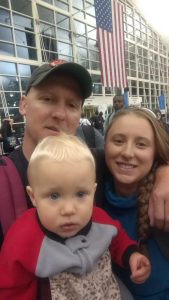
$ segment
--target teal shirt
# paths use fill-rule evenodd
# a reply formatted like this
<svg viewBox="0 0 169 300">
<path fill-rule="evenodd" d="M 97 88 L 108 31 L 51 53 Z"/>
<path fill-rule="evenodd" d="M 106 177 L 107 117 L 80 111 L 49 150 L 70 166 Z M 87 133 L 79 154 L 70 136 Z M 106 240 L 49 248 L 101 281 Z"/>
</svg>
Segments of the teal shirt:
<svg viewBox="0 0 169 300">
<path fill-rule="evenodd" d="M 133 295 L 135 300 L 169 300 L 169 261 L 162 254 L 158 245 L 155 240 L 149 239 L 147 245 L 152 268 L 151 274 L 148 280 L 143 284 L 134 284 L 130 279 L 130 273 L 123 269 L 115 265 L 113 267 L 118 275 L 125 284 L 129 289 Z M 115 192 L 114 186 L 112 181 L 108 181 L 105 186 L 105 194 L 106 198 L 105 201 L 104 208 L 113 219 L 119 220 L 128 233 L 130 237 L 137 241 L 138 240 L 137 229 L 137 195 L 133 193 L 130 197 L 125 197 L 117 196 Z"/>
</svg>

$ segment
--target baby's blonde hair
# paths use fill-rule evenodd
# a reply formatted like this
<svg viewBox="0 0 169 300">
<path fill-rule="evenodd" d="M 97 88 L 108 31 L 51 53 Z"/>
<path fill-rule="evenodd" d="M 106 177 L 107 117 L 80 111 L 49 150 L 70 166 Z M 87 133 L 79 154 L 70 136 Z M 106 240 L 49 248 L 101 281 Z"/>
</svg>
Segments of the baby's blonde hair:
<svg viewBox="0 0 169 300">
<path fill-rule="evenodd" d="M 71 135 L 62 134 L 58 136 L 49 136 L 43 139 L 36 147 L 34 151 L 31 156 L 28 167 L 28 171 L 27 171 L 29 183 L 33 172 L 33 168 L 37 163 L 41 163 L 41 161 L 46 160 L 51 160 L 54 162 L 62 163 L 64 160 L 64 162 L 73 163 L 79 163 L 79 169 L 80 167 L 80 163 L 85 160 L 90 162 L 92 167 L 95 173 L 95 161 L 93 156 L 87 145 L 81 140 L 78 137 Z M 46 164 L 46 168 L 48 167 Z"/>
</svg>

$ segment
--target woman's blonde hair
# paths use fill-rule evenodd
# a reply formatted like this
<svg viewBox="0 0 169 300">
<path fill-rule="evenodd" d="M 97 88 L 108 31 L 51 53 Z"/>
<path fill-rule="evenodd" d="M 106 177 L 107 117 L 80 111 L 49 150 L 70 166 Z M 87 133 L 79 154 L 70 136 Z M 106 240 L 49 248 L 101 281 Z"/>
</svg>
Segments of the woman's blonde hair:
<svg viewBox="0 0 169 300">
<path fill-rule="evenodd" d="M 54 162 L 62 163 L 64 161 L 65 163 L 65 161 L 69 163 L 79 163 L 79 169 L 80 167 L 80 163 L 85 160 L 90 162 L 95 172 L 95 161 L 93 156 L 91 152 L 85 143 L 77 137 L 72 135 L 60 134 L 62 135 L 56 136 L 49 136 L 43 139 L 36 147 L 33 153 L 32 154 L 29 163 L 27 173 L 29 182 L 34 171 L 34 166 L 44 160 L 51 160 Z"/>
<path fill-rule="evenodd" d="M 155 156 L 154 163 L 150 171 L 140 182 L 138 190 L 138 232 L 140 240 L 146 240 L 150 233 L 150 227 L 148 213 L 148 208 L 150 195 L 153 187 L 155 174 L 155 171 L 158 165 L 169 164 L 169 135 L 164 127 L 155 117 L 152 113 L 148 111 L 141 108 L 137 108 L 131 107 L 133 108 L 128 108 L 122 109 L 117 112 L 113 118 L 106 132 L 105 137 L 105 142 L 109 131 L 112 127 L 115 122 L 121 117 L 128 115 L 135 115 L 148 121 L 153 131 L 155 140 Z"/>
</svg>

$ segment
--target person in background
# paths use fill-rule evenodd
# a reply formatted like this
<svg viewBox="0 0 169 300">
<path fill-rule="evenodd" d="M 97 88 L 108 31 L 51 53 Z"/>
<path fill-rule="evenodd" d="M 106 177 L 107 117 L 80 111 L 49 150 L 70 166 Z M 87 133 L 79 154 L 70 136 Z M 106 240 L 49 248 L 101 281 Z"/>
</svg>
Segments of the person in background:
<svg viewBox="0 0 169 300">
<path fill-rule="evenodd" d="M 13 120 L 8 118 L 5 118 L 2 122 L 1 130 L 1 134 L 3 146 L 3 150 L 4 154 L 8 154 L 14 150 L 17 145 L 18 147 L 19 143 L 19 142 L 16 136 L 12 127 Z"/>
<path fill-rule="evenodd" d="M 129 277 L 129 272 L 116 265 L 114 267 L 117 273 L 120 278 L 130 290 L 135 300 L 156 300 L 169 298 L 169 254 L 168 250 L 169 244 L 169 233 L 162 230 L 158 230 L 150 225 L 149 212 L 148 214 L 150 196 L 154 185 L 155 175 L 156 170 L 161 166 L 169 164 L 169 137 L 166 131 L 156 118 L 153 113 L 147 110 L 139 108 L 122 109 L 117 112 L 107 130 L 105 138 L 105 159 L 108 170 L 107 173 L 104 165 L 100 166 L 100 173 L 106 171 L 102 179 L 102 191 L 97 191 L 96 196 L 96 204 L 105 209 L 112 218 L 120 221 L 128 233 L 130 237 L 139 242 L 143 252 L 149 257 L 152 267 L 152 271 L 148 280 L 144 283 L 138 286 L 132 282 Z M 103 203 L 99 203 L 99 199 L 103 199 Z M 99 188 L 101 183 L 97 180 Z"/>
<path fill-rule="evenodd" d="M 123 108 L 124 108 L 124 96 L 122 95 L 115 95 L 113 98 L 113 104 L 112 111 L 107 117 L 105 120 L 104 125 L 104 133 L 105 133 L 108 127 L 117 111 Z"/>
<path fill-rule="evenodd" d="M 89 148 L 99 148 L 103 149 L 104 147 L 104 138 L 100 132 L 92 126 L 90 125 L 81 125 L 80 127 L 79 125 L 76 131 L 76 136 L 80 137 L 81 139 L 85 141 Z"/>
<path fill-rule="evenodd" d="M 86 126 L 90 126 L 91 125 L 90 121 L 86 118 L 85 119 L 85 115 L 83 111 L 81 114 L 80 123 L 80 127 L 82 125 Z"/>
<path fill-rule="evenodd" d="M 37 277 L 49 277 L 52 299 L 121 300 L 120 291 L 116 279 L 111 270 L 111 259 L 122 267 L 131 269 L 130 279 L 137 284 L 141 284 L 149 277 L 151 269 L 149 260 L 139 252 L 139 248 L 135 242 L 130 239 L 122 228 L 119 222 L 113 220 L 101 209 L 93 206 L 94 195 L 96 187 L 96 181 L 95 161 L 88 147 L 76 137 L 63 134 L 57 137 L 53 136 L 47 137 L 40 142 L 35 149 L 29 161 L 28 172 L 29 184 L 27 188 L 28 193 L 35 208 L 27 211 L 13 225 L 9 231 L 2 247 L 0 258 L 0 299 L 5 300 L 9 299 L 16 300 L 22 299 L 27 300 L 37 300 Z"/>
<path fill-rule="evenodd" d="M 100 114 L 97 110 L 93 116 L 92 116 L 91 120 L 91 124 L 95 129 L 99 130 L 102 135 L 103 133 L 103 122 L 104 124 L 103 114 L 101 111 Z"/>
<path fill-rule="evenodd" d="M 86 118 L 84 112 L 81 113 L 80 123 L 80 127 L 79 125 L 76 131 L 76 135 L 81 138 L 81 139 L 85 141 L 89 148 L 103 148 L 104 146 L 104 139 L 102 135 L 100 134 L 99 130 L 96 129 L 92 126 L 91 125 L 90 121 Z"/>
</svg>

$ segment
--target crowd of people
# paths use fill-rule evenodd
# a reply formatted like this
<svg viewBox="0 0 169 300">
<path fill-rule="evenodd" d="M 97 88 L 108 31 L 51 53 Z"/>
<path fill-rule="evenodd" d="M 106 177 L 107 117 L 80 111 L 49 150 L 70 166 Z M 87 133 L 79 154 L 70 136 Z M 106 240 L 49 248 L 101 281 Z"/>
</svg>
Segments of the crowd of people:
<svg viewBox="0 0 169 300">
<path fill-rule="evenodd" d="M 169 265 L 168 242 L 169 218 L 169 190 L 168 186 L 169 170 L 169 137 L 165 127 L 152 113 L 141 108 L 124 108 L 122 98 L 114 99 L 114 110 L 107 121 L 107 125 L 97 129 L 102 137 L 104 128 L 104 149 L 93 146 L 91 150 L 79 138 L 81 133 L 77 134 L 79 127 L 96 126 L 98 118 L 105 124 L 102 113 L 97 113 L 90 121 L 91 125 L 85 125 L 82 110 L 84 101 L 92 93 L 92 80 L 87 70 L 78 64 L 58 60 L 41 66 L 34 71 L 30 79 L 25 93 L 20 100 L 19 111 L 26 120 L 23 143 L 9 154 L 8 158 L 15 168 L 20 178 L 23 195 L 18 203 L 24 203 L 17 221 L 14 216 L 9 216 L 10 222 L 7 222 L 8 232 L 3 228 L 4 210 L 0 211 L 0 239 L 2 243 L 0 255 L 0 299 L 27 300 L 95 300 L 123 299 L 150 300 L 169 299 Z M 11 199 L 3 197 L 5 204 L 9 201 L 8 209 L 5 213 L 6 221 L 10 212 L 10 202 L 13 206 L 11 193 Z M 6 167 L 2 156 L 0 167 Z"/>
</svg>

